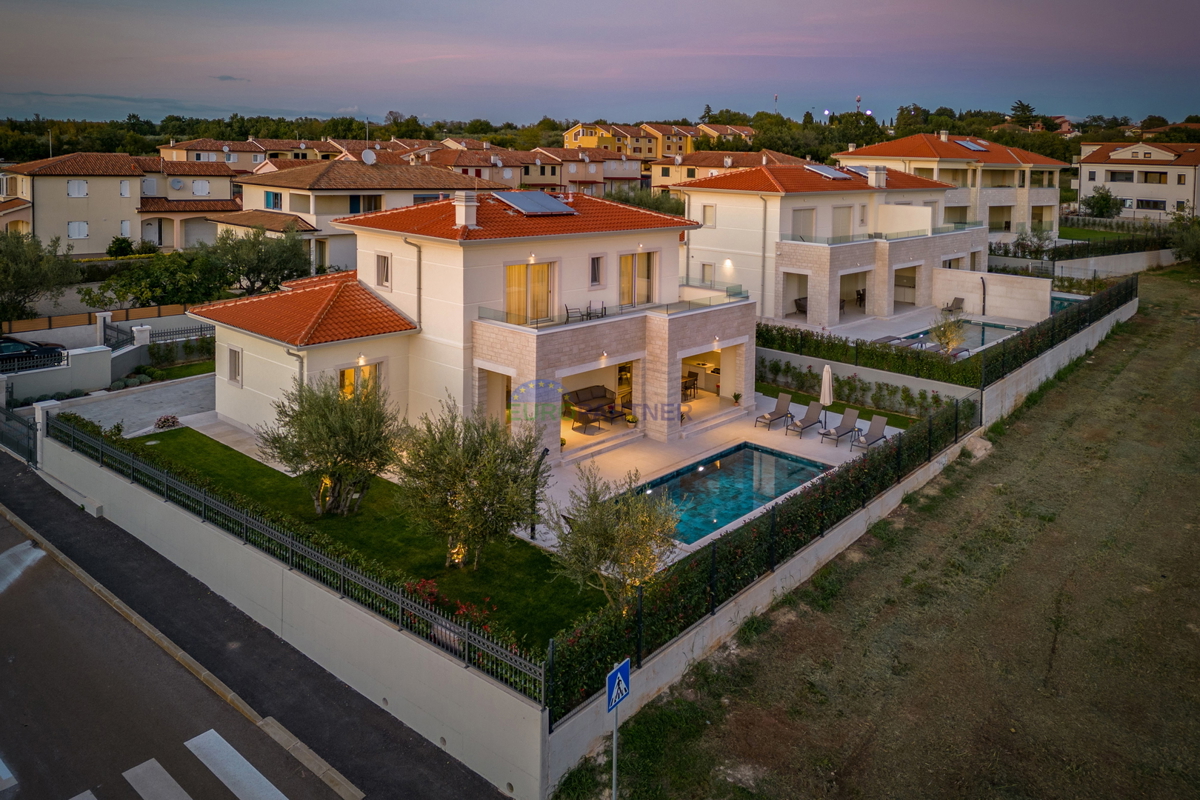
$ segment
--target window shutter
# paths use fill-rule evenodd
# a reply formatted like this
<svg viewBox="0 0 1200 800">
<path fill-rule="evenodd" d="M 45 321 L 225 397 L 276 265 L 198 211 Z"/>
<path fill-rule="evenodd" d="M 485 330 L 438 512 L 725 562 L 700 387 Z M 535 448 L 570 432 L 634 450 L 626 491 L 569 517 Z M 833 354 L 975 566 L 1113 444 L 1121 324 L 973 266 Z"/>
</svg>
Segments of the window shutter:
<svg viewBox="0 0 1200 800">
<path fill-rule="evenodd" d="M 120 235 L 127 238 L 130 237 L 131 232 L 130 227 L 130 220 L 120 220 Z"/>
<path fill-rule="evenodd" d="M 130 182 L 127 180 L 121 180 L 120 183 L 120 197 L 130 197 Z"/>
</svg>

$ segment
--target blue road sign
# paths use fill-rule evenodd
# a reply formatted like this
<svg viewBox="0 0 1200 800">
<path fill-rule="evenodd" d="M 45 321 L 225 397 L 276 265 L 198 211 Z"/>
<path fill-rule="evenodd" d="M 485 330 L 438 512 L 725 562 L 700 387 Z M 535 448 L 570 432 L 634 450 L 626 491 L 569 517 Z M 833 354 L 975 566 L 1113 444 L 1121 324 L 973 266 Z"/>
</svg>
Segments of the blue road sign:
<svg viewBox="0 0 1200 800">
<path fill-rule="evenodd" d="M 630 693 L 630 662 L 628 658 L 623 662 L 617 665 L 607 676 L 608 711 L 612 712 Z"/>
</svg>

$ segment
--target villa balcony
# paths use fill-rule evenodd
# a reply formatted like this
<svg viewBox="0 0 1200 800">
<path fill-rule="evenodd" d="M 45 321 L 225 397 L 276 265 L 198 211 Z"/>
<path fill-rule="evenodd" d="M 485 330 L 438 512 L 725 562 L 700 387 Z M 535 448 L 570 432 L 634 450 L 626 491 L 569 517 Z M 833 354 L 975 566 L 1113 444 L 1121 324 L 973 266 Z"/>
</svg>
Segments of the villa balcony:
<svg viewBox="0 0 1200 800">
<path fill-rule="evenodd" d="M 902 231 L 877 232 L 830 237 L 809 236 L 781 233 L 779 241 L 830 246 L 873 241 L 891 241 L 958 232 L 984 226 L 983 221 L 966 221 L 951 223 L 931 228 Z"/>
<path fill-rule="evenodd" d="M 539 330 L 558 328 L 584 323 L 594 323 L 646 314 L 671 315 L 745 301 L 749 298 L 749 293 L 738 284 L 720 284 L 720 291 L 715 291 L 711 296 L 680 300 L 672 303 L 654 303 L 611 306 L 593 306 L 565 309 L 565 314 L 540 317 L 533 317 L 484 306 L 479 307 L 478 320 L 496 322 Z M 696 284 L 700 288 L 715 288 L 707 284 Z"/>
</svg>

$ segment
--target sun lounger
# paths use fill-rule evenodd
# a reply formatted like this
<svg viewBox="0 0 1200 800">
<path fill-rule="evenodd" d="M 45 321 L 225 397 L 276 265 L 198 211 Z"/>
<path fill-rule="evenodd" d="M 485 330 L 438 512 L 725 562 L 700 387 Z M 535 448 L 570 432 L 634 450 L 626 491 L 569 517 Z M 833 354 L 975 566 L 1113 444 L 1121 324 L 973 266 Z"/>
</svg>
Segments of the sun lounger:
<svg viewBox="0 0 1200 800">
<path fill-rule="evenodd" d="M 769 431 L 774 422 L 782 419 L 786 419 L 791 417 L 790 411 L 791 397 L 790 393 L 780 393 L 777 398 L 777 402 L 774 410 L 766 414 L 761 415 L 756 418 L 755 426 L 761 423 L 766 425 Z"/>
<path fill-rule="evenodd" d="M 872 419 L 868 430 L 865 434 L 851 441 L 851 447 L 852 451 L 856 447 L 866 450 L 873 445 L 886 439 L 886 435 L 884 432 L 887 420 L 885 415 L 877 413 Z"/>
<path fill-rule="evenodd" d="M 804 431 L 811 427 L 819 425 L 822 407 L 818 401 L 811 401 L 808 406 L 807 411 L 804 417 L 793 421 L 785 429 L 785 436 L 790 432 L 796 432 L 802 438 Z"/>
<path fill-rule="evenodd" d="M 827 438 L 835 438 L 835 448 L 839 444 L 842 437 L 853 434 L 857 434 L 858 430 L 856 426 L 859 411 L 856 409 L 847 409 L 844 413 L 840 424 L 834 429 L 821 432 L 822 442 Z"/>
<path fill-rule="evenodd" d="M 964 303 L 964 299 L 960 297 L 955 297 L 952 301 L 943 308 L 944 311 L 952 313 L 960 313 L 963 311 Z"/>
</svg>

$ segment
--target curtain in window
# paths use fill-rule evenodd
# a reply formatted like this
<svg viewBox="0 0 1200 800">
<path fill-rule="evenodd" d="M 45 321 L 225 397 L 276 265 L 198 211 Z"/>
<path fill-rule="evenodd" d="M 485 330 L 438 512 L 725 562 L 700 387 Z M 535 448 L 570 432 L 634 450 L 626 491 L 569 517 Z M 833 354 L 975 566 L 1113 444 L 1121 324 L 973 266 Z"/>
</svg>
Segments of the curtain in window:
<svg viewBox="0 0 1200 800">
<path fill-rule="evenodd" d="M 620 255 L 619 284 L 619 303 L 622 305 L 632 305 L 634 302 L 634 262 L 635 256 L 631 255 Z"/>
<path fill-rule="evenodd" d="M 537 319 L 543 319 L 551 316 L 550 303 L 550 263 L 540 263 L 530 265 L 530 296 L 529 300 L 530 316 Z"/>
<path fill-rule="evenodd" d="M 637 293 L 636 300 L 638 304 L 651 303 L 652 281 L 652 273 L 653 253 L 642 253 L 637 256 L 638 264 L 636 289 Z"/>
<path fill-rule="evenodd" d="M 522 325 L 528 317 L 527 293 L 527 264 L 515 264 L 506 267 L 505 311 L 510 315 L 510 321 Z"/>
<path fill-rule="evenodd" d="M 339 380 L 339 388 L 343 396 L 349 397 L 354 394 L 355 378 L 355 368 L 339 370 L 338 376 Z"/>
</svg>

